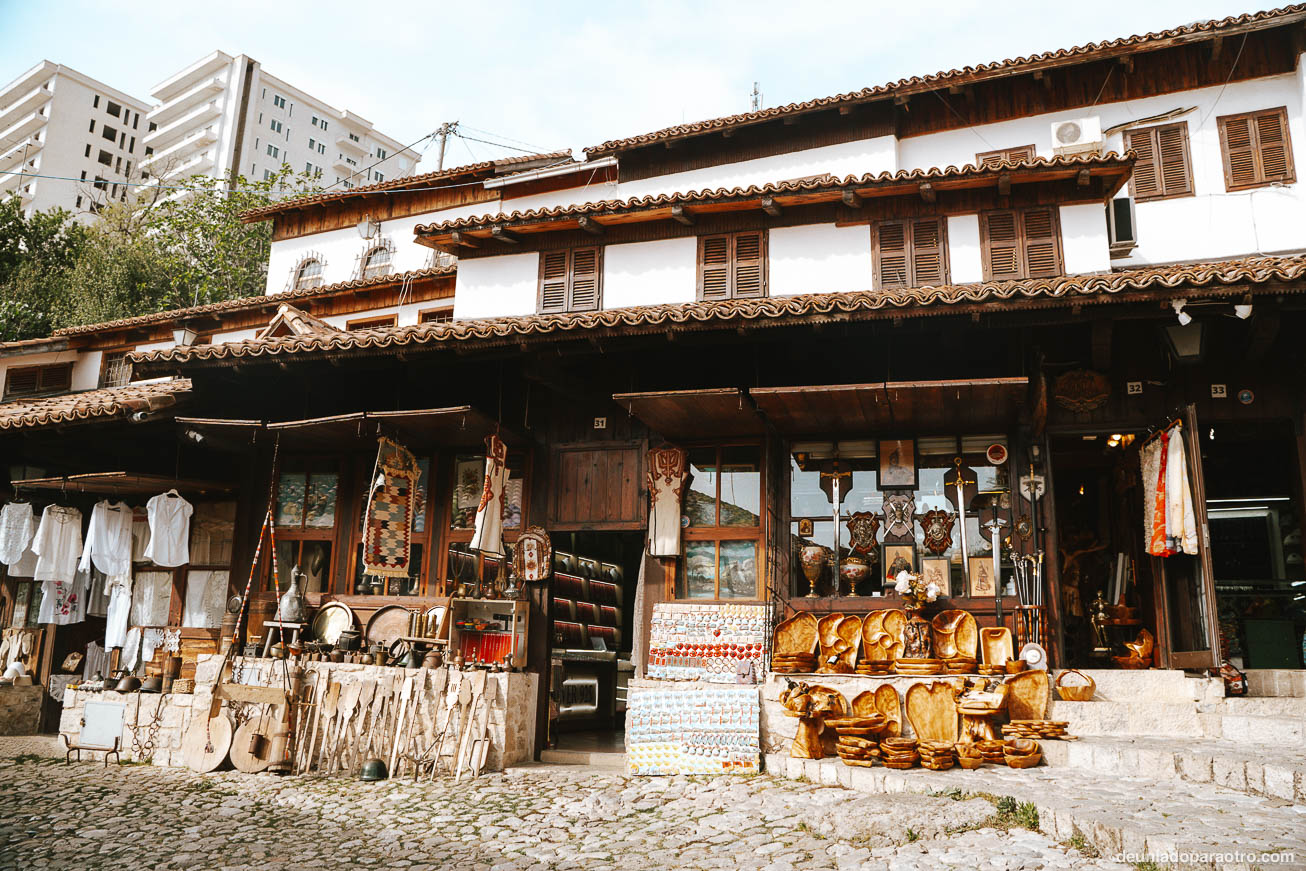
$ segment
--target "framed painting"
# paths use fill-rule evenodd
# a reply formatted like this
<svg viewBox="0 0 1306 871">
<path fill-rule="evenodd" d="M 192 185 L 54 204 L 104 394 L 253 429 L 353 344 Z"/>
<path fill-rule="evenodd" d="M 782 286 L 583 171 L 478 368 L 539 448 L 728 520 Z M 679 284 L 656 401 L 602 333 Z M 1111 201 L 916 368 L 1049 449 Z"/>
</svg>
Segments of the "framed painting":
<svg viewBox="0 0 1306 871">
<path fill-rule="evenodd" d="M 885 587 L 891 587 L 897 575 L 903 571 L 915 572 L 916 568 L 915 548 L 913 544 L 885 544 L 883 548 L 883 564 L 885 568 Z"/>
<path fill-rule="evenodd" d="M 914 439 L 879 440 L 877 448 L 878 458 L 878 485 L 881 490 L 915 490 L 918 486 L 916 462 L 916 443 Z"/>
<path fill-rule="evenodd" d="M 935 583 L 943 596 L 951 596 L 951 586 L 950 559 L 936 557 L 934 558 L 922 558 L 921 563 L 922 579 L 926 584 Z"/>
<path fill-rule="evenodd" d="M 971 558 L 969 565 L 969 583 L 968 594 L 972 597 L 993 597 L 995 592 L 992 558 Z"/>
</svg>

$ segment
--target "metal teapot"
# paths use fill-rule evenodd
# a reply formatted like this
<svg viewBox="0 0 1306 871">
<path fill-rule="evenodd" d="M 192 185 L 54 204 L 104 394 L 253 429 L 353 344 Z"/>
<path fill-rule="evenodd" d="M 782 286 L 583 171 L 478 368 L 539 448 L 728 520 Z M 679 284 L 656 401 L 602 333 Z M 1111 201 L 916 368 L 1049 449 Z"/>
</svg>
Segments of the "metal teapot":
<svg viewBox="0 0 1306 871">
<path fill-rule="evenodd" d="M 289 587 L 279 600 L 277 611 L 277 618 L 280 622 L 291 623 L 305 623 L 306 609 L 302 581 L 304 573 L 297 564 L 291 569 L 291 579 Z"/>
</svg>

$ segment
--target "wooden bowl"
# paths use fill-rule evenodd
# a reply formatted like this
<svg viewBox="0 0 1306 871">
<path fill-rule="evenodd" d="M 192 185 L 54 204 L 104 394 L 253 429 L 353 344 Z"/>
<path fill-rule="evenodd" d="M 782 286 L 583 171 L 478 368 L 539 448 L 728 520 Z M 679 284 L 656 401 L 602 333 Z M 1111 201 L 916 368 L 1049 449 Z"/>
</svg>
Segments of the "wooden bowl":
<svg viewBox="0 0 1306 871">
<path fill-rule="evenodd" d="M 1089 701 L 1094 697 L 1096 686 L 1095 681 L 1089 676 L 1075 669 L 1071 669 L 1061 672 L 1056 681 L 1055 686 L 1061 699 L 1068 701 L 1082 702 Z M 1064 680 L 1067 676 L 1073 674 L 1087 682 L 1085 684 L 1065 685 Z"/>
<path fill-rule="evenodd" d="M 957 763 L 964 769 L 969 770 L 975 770 L 981 767 L 986 763 L 982 756 L 977 756 L 971 757 L 958 755 Z"/>
<path fill-rule="evenodd" d="M 1025 769 L 1037 766 L 1040 762 L 1042 757 L 1040 752 L 1029 756 L 1013 756 L 1009 755 L 1005 757 L 1006 763 L 1010 768 L 1019 769 Z"/>
<path fill-rule="evenodd" d="M 1026 671 L 1028 667 L 1028 663 L 1020 659 L 1009 660 L 1005 663 L 1004 668 L 1005 673 L 1011 675 L 1018 674 Z"/>
</svg>

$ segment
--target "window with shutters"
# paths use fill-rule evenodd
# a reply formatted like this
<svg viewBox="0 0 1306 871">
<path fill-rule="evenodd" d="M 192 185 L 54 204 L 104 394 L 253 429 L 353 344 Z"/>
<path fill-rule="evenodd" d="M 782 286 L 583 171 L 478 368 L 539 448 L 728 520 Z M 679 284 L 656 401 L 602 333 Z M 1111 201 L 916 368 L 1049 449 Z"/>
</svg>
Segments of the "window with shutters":
<svg viewBox="0 0 1306 871">
<path fill-rule="evenodd" d="M 4 395 L 5 399 L 65 392 L 71 389 L 72 362 L 52 365 L 9 368 L 6 374 Z"/>
<path fill-rule="evenodd" d="M 981 167 L 997 165 L 1006 162 L 1014 162 L 1034 159 L 1037 156 L 1035 146 L 1031 144 L 1023 146 L 1001 149 L 976 154 L 976 165 Z"/>
<path fill-rule="evenodd" d="M 949 282 L 945 221 L 939 217 L 921 220 L 883 221 L 874 226 L 872 245 L 876 287 L 882 289 L 906 287 L 939 286 Z"/>
<path fill-rule="evenodd" d="M 1170 124 L 1126 131 L 1126 147 L 1137 154 L 1130 185 L 1133 197 L 1137 202 L 1193 195 L 1194 191 L 1187 123 Z"/>
<path fill-rule="evenodd" d="M 1053 277 L 1063 273 L 1058 216 L 1056 206 L 1046 207 L 1034 207 L 1018 210 L 1001 210 L 981 213 L 981 234 L 984 256 L 984 276 L 986 280 L 999 280 Z"/>
<path fill-rule="evenodd" d="M 602 275 L 602 247 L 586 247 L 540 253 L 538 308 L 539 313 L 555 313 L 587 311 L 601 309 Z"/>
<path fill-rule="evenodd" d="M 1226 189 L 1231 191 L 1279 183 L 1295 183 L 1295 172 L 1285 107 L 1270 110 L 1219 117 L 1218 121 L 1222 148 Z"/>
<path fill-rule="evenodd" d="M 699 237 L 697 272 L 697 298 L 706 301 L 716 301 L 737 298 L 759 298 L 767 296 L 767 239 L 765 231 L 743 232 Z"/>
</svg>

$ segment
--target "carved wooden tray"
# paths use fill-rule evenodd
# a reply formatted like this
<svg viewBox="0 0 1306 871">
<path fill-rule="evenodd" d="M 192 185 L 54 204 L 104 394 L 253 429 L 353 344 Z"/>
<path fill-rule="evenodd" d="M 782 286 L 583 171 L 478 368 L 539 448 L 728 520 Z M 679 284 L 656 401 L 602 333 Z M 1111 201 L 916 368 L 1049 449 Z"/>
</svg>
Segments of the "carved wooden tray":
<svg viewBox="0 0 1306 871">
<path fill-rule="evenodd" d="M 866 660 L 891 662 L 901 655 L 903 649 L 902 630 L 906 622 L 905 612 L 899 610 L 890 609 L 873 611 L 863 618 L 861 637 L 861 659 Z"/>
<path fill-rule="evenodd" d="M 1010 629 L 1006 627 L 984 627 L 979 630 L 979 640 L 982 662 L 987 665 L 1000 665 L 1015 658 L 1014 646 Z"/>
<path fill-rule="evenodd" d="M 862 617 L 855 615 L 848 615 L 836 626 L 836 635 L 848 646 L 839 655 L 839 665 L 846 667 L 849 672 L 854 671 L 863 624 Z"/>
<path fill-rule="evenodd" d="M 931 620 L 935 656 L 946 659 L 961 657 L 966 658 L 977 658 L 978 630 L 974 617 L 967 611 L 954 609 L 942 611 Z"/>
<path fill-rule="evenodd" d="M 906 693 L 906 714 L 919 741 L 936 741 L 954 743 L 958 740 L 958 715 L 956 707 L 954 686 L 946 682 L 938 681 L 929 684 L 918 683 L 911 686 Z"/>
<path fill-rule="evenodd" d="M 885 684 L 874 690 L 867 690 L 857 695 L 852 701 L 852 715 L 858 717 L 863 717 L 878 713 L 884 716 L 887 722 L 881 734 L 887 737 L 901 735 L 902 714 L 900 700 L 893 685 Z"/>
<path fill-rule="evenodd" d="M 838 628 L 846 616 L 841 613 L 831 613 L 820 618 L 817 625 L 817 636 L 819 647 L 819 666 L 826 667 L 831 657 L 841 654 L 846 650 L 846 643 L 838 632 Z"/>
<path fill-rule="evenodd" d="M 1046 671 L 1034 669 L 1007 678 L 1007 704 L 1010 720 L 1040 720 L 1045 717 L 1051 697 L 1049 676 Z"/>
<path fill-rule="evenodd" d="M 814 654 L 817 644 L 817 618 L 809 612 L 801 612 L 779 623 L 776 627 L 773 640 L 773 654 L 780 656 L 789 656 L 801 654 Z"/>
</svg>

